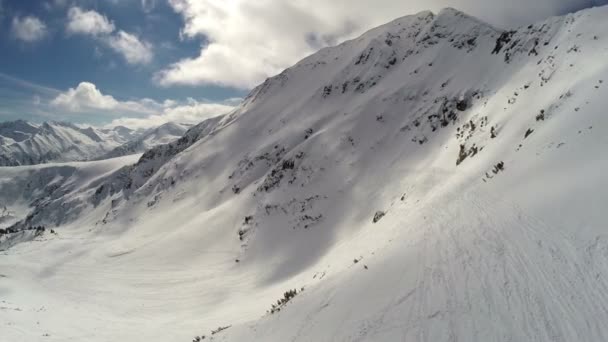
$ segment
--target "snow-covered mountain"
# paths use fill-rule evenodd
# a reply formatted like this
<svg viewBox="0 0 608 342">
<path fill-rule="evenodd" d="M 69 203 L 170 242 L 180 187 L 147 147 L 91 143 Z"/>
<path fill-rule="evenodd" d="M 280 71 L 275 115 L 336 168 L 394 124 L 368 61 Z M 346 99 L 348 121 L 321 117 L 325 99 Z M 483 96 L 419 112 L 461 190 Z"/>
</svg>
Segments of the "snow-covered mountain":
<svg viewBox="0 0 608 342">
<path fill-rule="evenodd" d="M 57 162 L 80 161 L 118 157 L 133 154 L 142 153 L 149 148 L 176 140 L 187 130 L 187 125 L 168 123 L 158 127 L 146 130 L 141 129 L 135 130 L 120 126 L 109 129 L 82 128 L 72 124 L 63 122 L 46 122 L 40 125 L 20 120 L 16 121 L 0 123 L 0 166 L 7 166 L 30 165 Z"/>
<path fill-rule="evenodd" d="M 191 125 L 173 123 L 169 122 L 160 126 L 142 132 L 139 137 L 132 138 L 127 142 L 109 152 L 104 155 L 97 158 L 98 159 L 106 159 L 135 154 L 144 152 L 154 147 L 172 142 L 180 138 L 187 130 Z"/>
<path fill-rule="evenodd" d="M 140 137 L 146 130 L 142 128 L 137 129 L 133 129 L 122 126 L 116 126 L 111 128 L 99 128 L 98 130 L 103 134 L 110 137 L 111 139 L 124 144 L 128 142 L 136 139 Z"/>
<path fill-rule="evenodd" d="M 58 122 L 47 122 L 39 124 L 19 120 L 17 121 L 0 123 L 0 166 L 7 166 L 30 165 L 53 162 L 88 160 L 92 157 L 105 153 L 127 141 L 127 137 L 114 130 L 102 132 L 93 128 L 81 128 L 70 123 Z"/>
<path fill-rule="evenodd" d="M 608 7 L 600 7 L 504 32 L 453 9 L 404 17 L 370 31 L 359 38 L 320 51 L 258 86 L 235 111 L 192 127 L 177 141 L 150 149 L 136 161 L 82 163 L 67 171 L 58 165 L 0 169 L 0 207 L 13 212 L 9 232 L 0 236 L 2 293 L 0 311 L 7 340 L 67 340 L 190 341 L 194 338 L 224 341 L 608 341 L 608 245 L 604 214 L 607 186 L 604 129 L 608 128 L 605 89 L 608 78 Z M 43 224 L 48 231 L 27 230 Z"/>
</svg>

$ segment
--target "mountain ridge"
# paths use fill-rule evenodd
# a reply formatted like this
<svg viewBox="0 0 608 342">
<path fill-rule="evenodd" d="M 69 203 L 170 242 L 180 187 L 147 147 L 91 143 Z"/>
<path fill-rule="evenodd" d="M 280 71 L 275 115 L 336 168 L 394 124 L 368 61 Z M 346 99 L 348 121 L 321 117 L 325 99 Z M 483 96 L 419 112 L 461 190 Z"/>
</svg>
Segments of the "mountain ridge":
<svg viewBox="0 0 608 342">
<path fill-rule="evenodd" d="M 24 120 L 0 123 L 0 166 L 10 166 L 31 165 L 58 162 L 81 161 L 124 156 L 128 154 L 142 153 L 146 150 L 160 144 L 164 144 L 177 139 L 186 131 L 187 125 L 169 123 L 162 125 L 166 129 L 162 131 L 157 131 L 161 126 L 148 130 L 134 130 L 121 126 L 110 129 L 101 129 L 90 127 L 83 128 L 69 122 L 51 121 L 38 124 L 31 123 Z"/>
</svg>

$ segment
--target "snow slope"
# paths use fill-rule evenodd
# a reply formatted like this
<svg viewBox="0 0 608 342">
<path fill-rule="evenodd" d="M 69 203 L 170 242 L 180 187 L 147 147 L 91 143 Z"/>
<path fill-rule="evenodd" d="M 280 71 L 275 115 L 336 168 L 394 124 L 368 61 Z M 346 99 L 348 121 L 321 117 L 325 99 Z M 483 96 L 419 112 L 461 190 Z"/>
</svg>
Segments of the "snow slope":
<svg viewBox="0 0 608 342">
<path fill-rule="evenodd" d="M 71 201 L 69 206 L 66 205 L 70 198 L 83 199 L 83 193 L 89 188 L 113 175 L 119 175 L 123 168 L 136 162 L 142 154 L 96 162 L 78 162 L 12 167 L 0 167 L 0 229 L 10 229 L 19 230 L 22 226 L 19 222 L 28 221 L 35 217 L 37 208 L 46 208 L 53 213 L 47 220 L 53 219 L 57 225 L 80 218 L 80 213 L 88 206 L 88 201 Z M 7 249 L 16 242 L 31 239 L 31 231 L 24 234 L 0 234 L 0 246 Z M 30 228 L 29 224 L 22 228 Z"/>
<path fill-rule="evenodd" d="M 137 163 L 115 170 L 65 194 L 33 204 L 29 218 L 12 226 L 18 229 L 40 224 L 56 228 L 57 234 L 45 233 L 3 250 L 0 260 L 0 340 L 91 341 L 191 341 L 195 335 L 219 341 L 608 341 L 608 246 L 604 215 L 608 182 L 604 176 L 607 125 L 605 88 L 608 77 L 608 7 L 601 7 L 504 32 L 452 9 L 405 17 L 375 29 L 354 40 L 318 52 L 256 88 L 236 111 L 193 127 L 180 140 L 148 150 Z M 21 197 L 28 187 L 16 187 L 9 197 Z M 15 178 L 5 169 L 0 169 L 0 177 Z"/>
</svg>

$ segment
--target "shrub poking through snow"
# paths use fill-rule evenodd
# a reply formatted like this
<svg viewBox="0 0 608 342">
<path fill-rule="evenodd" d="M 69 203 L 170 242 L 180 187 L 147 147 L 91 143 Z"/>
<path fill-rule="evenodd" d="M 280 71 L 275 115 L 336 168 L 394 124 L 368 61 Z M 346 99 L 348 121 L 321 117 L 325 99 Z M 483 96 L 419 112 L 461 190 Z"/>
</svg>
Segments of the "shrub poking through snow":
<svg viewBox="0 0 608 342">
<path fill-rule="evenodd" d="M 291 175 L 294 177 L 287 177 L 293 179 L 288 183 L 292 184 L 296 179 L 297 172 L 295 174 L 296 165 L 294 159 L 286 159 L 277 165 L 264 180 L 262 184 L 258 187 L 258 191 L 263 192 L 270 192 L 279 186 L 283 178 L 287 175 Z"/>
<path fill-rule="evenodd" d="M 495 165 L 493 170 L 491 171 L 495 174 L 499 174 L 497 173 L 504 171 L 504 162 L 501 161 Z"/>
<path fill-rule="evenodd" d="M 485 178 L 483 178 L 483 181 L 486 182 L 491 179 L 493 178 L 499 173 L 503 172 L 505 169 L 505 163 L 502 161 L 495 165 L 491 171 L 494 175 L 493 177 L 489 172 L 486 172 L 485 174 Z"/>
<path fill-rule="evenodd" d="M 460 145 L 459 155 L 457 159 L 456 164 L 457 166 L 461 164 L 468 156 L 468 154 L 466 150 L 466 146 L 463 144 Z"/>
<path fill-rule="evenodd" d="M 463 99 L 459 101 L 458 101 L 456 105 L 456 108 L 460 111 L 466 111 L 469 106 L 468 99 Z"/>
<path fill-rule="evenodd" d="M 222 327 L 221 326 L 214 330 L 212 330 L 211 334 L 214 335 L 231 327 L 231 325 Z"/>
<path fill-rule="evenodd" d="M 545 119 L 545 112 L 546 111 L 542 110 L 539 112 L 541 113 L 536 116 L 536 121 L 544 121 Z"/>
<path fill-rule="evenodd" d="M 299 294 L 297 290 L 293 289 L 288 291 L 284 293 L 283 298 L 279 299 L 276 304 L 273 304 L 271 308 L 268 312 L 268 313 L 273 314 L 280 311 L 286 304 L 298 294 Z M 305 290 L 301 287 L 301 291 Z"/>
<path fill-rule="evenodd" d="M 211 335 L 215 335 L 233 326 L 231 325 L 227 325 L 229 326 L 221 326 L 216 329 L 211 331 Z M 200 336 L 195 336 L 192 342 L 201 342 L 201 341 L 206 339 L 206 335 L 202 335 Z M 213 336 L 209 339 L 213 340 Z"/>
<path fill-rule="evenodd" d="M 374 214 L 373 221 L 374 224 L 381 220 L 386 214 L 384 211 L 378 211 Z"/>
<path fill-rule="evenodd" d="M 305 139 L 308 139 L 314 132 L 315 131 L 311 128 L 310 128 L 305 131 L 306 135 L 305 134 Z"/>
<path fill-rule="evenodd" d="M 524 140 L 525 139 L 531 135 L 534 131 L 533 129 L 529 128 L 526 132 L 524 136 Z"/>
<path fill-rule="evenodd" d="M 293 170 L 295 167 L 295 162 L 293 160 L 287 159 L 288 160 L 284 160 L 282 164 L 282 169 L 285 170 Z"/>
<path fill-rule="evenodd" d="M 253 216 L 251 215 L 244 217 L 244 223 L 242 224 L 246 225 L 250 224 L 253 220 Z"/>
</svg>

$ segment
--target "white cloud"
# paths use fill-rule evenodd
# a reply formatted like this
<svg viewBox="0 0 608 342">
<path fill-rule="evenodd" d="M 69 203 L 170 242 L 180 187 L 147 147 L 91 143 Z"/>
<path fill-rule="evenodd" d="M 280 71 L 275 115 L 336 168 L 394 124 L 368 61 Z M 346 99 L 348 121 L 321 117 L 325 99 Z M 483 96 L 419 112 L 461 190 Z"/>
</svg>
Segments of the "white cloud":
<svg viewBox="0 0 608 342">
<path fill-rule="evenodd" d="M 154 78 L 160 85 L 167 86 L 178 84 L 189 85 L 210 84 L 243 88 L 249 88 L 260 82 L 266 77 L 277 73 L 323 46 L 330 45 L 355 36 L 372 27 L 380 25 L 397 17 L 429 9 L 436 11 L 443 7 L 452 6 L 470 13 L 499 26 L 527 23 L 586 4 L 588 0 L 514 0 L 510 1 L 496 0 L 377 0 L 372 3 L 368 0 L 266 0 L 262 1 L 240 0 L 223 1 L 213 0 L 169 0 L 170 6 L 184 18 L 185 24 L 181 37 L 188 38 L 204 37 L 209 43 L 202 48 L 199 56 L 181 60 L 158 73 Z"/>
<path fill-rule="evenodd" d="M 103 34 L 111 34 L 115 29 L 114 24 L 108 18 L 93 10 L 88 11 L 84 11 L 78 7 L 71 7 L 68 12 L 68 22 L 66 26 L 66 31 L 70 34 L 83 34 L 96 36 Z"/>
<path fill-rule="evenodd" d="M 25 42 L 35 42 L 40 40 L 44 38 L 47 34 L 47 28 L 46 24 L 39 19 L 33 16 L 27 16 L 22 18 L 18 17 L 13 18 L 11 29 L 12 33 L 15 38 Z"/>
<path fill-rule="evenodd" d="M 70 88 L 67 92 L 59 94 L 56 98 L 51 101 L 52 105 L 74 112 L 90 109 L 96 109 L 109 110 L 117 108 L 118 102 L 111 96 L 102 94 L 93 83 L 86 82 L 82 82 L 75 88 Z"/>
<path fill-rule="evenodd" d="M 141 40 L 136 36 L 121 30 L 114 35 L 107 37 L 105 40 L 109 47 L 118 53 L 122 55 L 129 64 L 147 64 L 151 62 L 153 58 L 152 46 L 150 43 Z"/>
<path fill-rule="evenodd" d="M 68 22 L 66 26 L 66 32 L 69 34 L 82 34 L 91 36 L 111 49 L 122 56 L 126 62 L 133 65 L 140 64 L 149 64 L 154 58 L 153 45 L 135 35 L 121 30 L 116 31 L 115 24 L 105 16 L 93 10 L 86 11 L 76 7 L 71 7 L 68 12 Z M 100 51 L 96 50 L 95 55 L 100 55 Z"/>
<path fill-rule="evenodd" d="M 239 103 L 238 99 L 230 99 L 222 103 L 213 103 L 206 101 L 199 101 L 190 98 L 186 101 L 165 100 L 161 103 L 151 99 L 142 99 L 122 101 L 117 99 L 110 95 L 103 94 L 92 82 L 81 82 L 77 87 L 71 88 L 64 92 L 60 93 L 50 101 L 50 106 L 75 114 L 101 114 L 110 115 L 116 117 L 108 126 L 115 126 L 120 125 L 137 128 L 146 128 L 160 125 L 167 122 L 189 123 L 196 124 L 208 118 L 229 112 Z"/>
<path fill-rule="evenodd" d="M 159 110 L 163 106 L 150 99 L 143 99 L 135 101 L 122 101 L 116 100 L 112 95 L 105 95 L 97 88 L 95 84 L 88 82 L 82 82 L 75 88 L 71 88 L 55 97 L 50 103 L 53 106 L 74 113 L 79 113 L 100 112 L 112 114 L 125 114 L 122 112 L 128 112 L 140 114 L 152 114 Z"/>
</svg>

